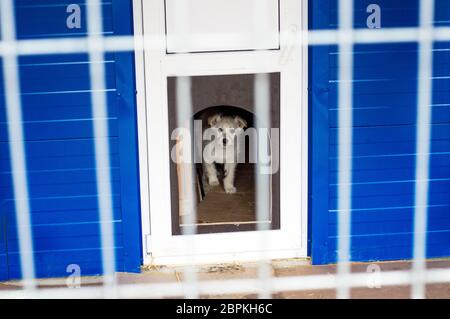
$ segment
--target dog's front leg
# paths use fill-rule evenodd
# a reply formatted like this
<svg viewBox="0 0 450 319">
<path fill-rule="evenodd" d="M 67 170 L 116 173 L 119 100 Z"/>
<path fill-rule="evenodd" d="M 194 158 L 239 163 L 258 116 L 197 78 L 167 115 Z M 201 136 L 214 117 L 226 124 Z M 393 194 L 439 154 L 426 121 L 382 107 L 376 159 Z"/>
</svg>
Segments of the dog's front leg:
<svg viewBox="0 0 450 319">
<path fill-rule="evenodd" d="M 236 193 L 237 189 L 234 185 L 235 173 L 237 163 L 225 163 L 224 165 L 225 173 L 224 184 L 224 188 L 226 193 L 231 194 Z"/>
<path fill-rule="evenodd" d="M 214 163 L 204 163 L 204 165 L 207 177 L 208 184 L 212 186 L 217 186 L 220 184 L 217 176 L 217 172 L 216 167 Z"/>
</svg>

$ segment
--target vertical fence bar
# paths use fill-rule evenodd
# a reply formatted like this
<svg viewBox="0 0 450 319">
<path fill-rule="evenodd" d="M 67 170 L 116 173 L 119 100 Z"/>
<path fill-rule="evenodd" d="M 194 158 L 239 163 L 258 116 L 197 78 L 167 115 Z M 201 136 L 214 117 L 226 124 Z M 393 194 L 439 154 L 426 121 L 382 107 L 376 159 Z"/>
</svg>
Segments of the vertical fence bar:
<svg viewBox="0 0 450 319">
<path fill-rule="evenodd" d="M 270 92 L 270 78 L 268 74 L 255 74 L 254 86 L 255 126 L 257 130 L 257 159 L 255 171 L 255 189 L 257 230 L 260 234 L 259 238 L 261 255 L 260 256 L 260 262 L 258 266 L 258 274 L 261 285 L 259 295 L 260 299 L 266 299 L 271 297 L 271 288 L 269 285 L 271 274 L 271 264 L 266 252 L 268 244 L 266 238 L 266 232 L 270 229 L 271 213 L 271 190 L 270 186 L 271 176 L 271 163 L 261 163 L 267 152 L 270 135 Z M 273 147 L 269 150 L 273 153 Z"/>
<path fill-rule="evenodd" d="M 270 280 L 272 275 L 272 268 L 271 263 L 267 256 L 268 243 L 266 237 L 266 232 L 270 230 L 271 213 L 271 189 L 270 185 L 271 179 L 271 163 L 262 163 L 263 159 L 267 153 L 270 135 L 271 122 L 270 111 L 271 98 L 270 75 L 266 73 L 255 74 L 254 81 L 254 91 L 255 127 L 257 131 L 257 160 L 255 170 L 255 191 L 256 229 L 259 233 L 259 246 L 260 252 L 258 268 L 258 276 L 260 284 L 258 297 L 262 299 L 272 298 L 272 288 L 270 284 Z M 270 14 L 267 1 L 253 0 L 253 14 L 255 35 L 256 43 L 262 43 L 265 37 L 272 37 L 272 34 L 267 34 L 266 23 L 266 17 Z M 273 153 L 273 147 L 269 150 Z"/>
<path fill-rule="evenodd" d="M 0 0 L 1 22 L 1 28 L 2 44 L 7 46 L 10 50 L 3 57 L 3 73 L 5 88 L 6 105 L 11 165 L 15 201 L 15 210 L 16 214 L 21 266 L 22 279 L 24 280 L 24 288 L 27 290 L 32 290 L 36 287 L 34 279 L 35 275 L 32 236 L 30 209 L 28 187 L 25 144 L 24 139 L 21 96 L 19 77 L 18 58 L 15 51 L 16 45 L 16 26 L 14 6 L 12 0 Z"/>
<path fill-rule="evenodd" d="M 183 236 L 185 236 L 185 260 L 186 264 L 183 270 L 184 292 L 185 298 L 192 299 L 198 298 L 199 294 L 197 285 L 198 279 L 198 270 L 193 261 L 195 254 L 195 236 L 197 233 L 197 213 L 194 183 L 196 174 L 194 157 L 191 152 L 196 146 L 195 134 L 193 134 L 192 120 L 193 114 L 191 86 L 192 82 L 191 78 L 186 76 L 176 78 L 176 120 L 177 128 L 191 134 L 183 134 L 183 162 L 176 165 L 182 165 L 184 173 L 182 189 L 183 202 L 180 208 L 184 211 L 183 219 L 179 218 L 180 228 Z M 183 47 L 190 48 L 190 40 L 187 36 L 189 28 L 188 24 L 189 4 L 189 0 L 178 0 L 175 13 L 176 20 L 175 31 L 175 40 Z M 189 148 L 188 155 L 185 148 Z M 184 223 L 184 227 L 180 226 Z"/>
<path fill-rule="evenodd" d="M 411 297 L 417 299 L 421 299 L 425 297 L 425 287 L 424 280 L 426 269 L 427 219 L 429 183 L 429 169 L 432 123 L 432 101 L 433 45 L 433 21 L 435 0 L 420 0 L 420 38 L 419 47 L 418 86 L 417 108 L 416 149 L 415 194 L 414 226 L 413 255 L 413 283 L 411 293 Z"/>
<path fill-rule="evenodd" d="M 177 128 L 182 130 L 187 134 L 182 134 L 183 155 L 182 162 L 176 165 L 183 165 L 183 170 L 182 185 L 177 188 L 182 190 L 183 201 L 181 209 L 184 211 L 183 219 L 179 219 L 180 223 L 184 224 L 184 227 L 180 226 L 182 233 L 185 238 L 186 265 L 184 268 L 184 289 L 185 297 L 191 299 L 198 298 L 198 292 L 197 283 L 198 279 L 197 268 L 191 260 L 195 254 L 195 236 L 197 233 L 197 212 L 195 202 L 196 202 L 194 185 L 195 181 L 195 163 L 193 160 L 192 148 L 195 137 L 192 133 L 192 114 L 191 77 L 176 77 L 176 106 Z"/>
<path fill-rule="evenodd" d="M 116 281 L 115 276 L 115 251 L 113 217 L 112 191 L 110 171 L 109 145 L 108 136 L 108 118 L 107 103 L 105 89 L 105 68 L 102 62 L 104 58 L 102 8 L 100 0 L 88 0 L 87 4 L 88 32 L 89 46 L 88 50 L 89 56 L 89 68 L 90 74 L 92 107 L 94 134 L 95 160 L 98 198 L 100 221 L 101 246 L 102 250 L 102 263 L 104 278 L 105 296 L 115 296 L 114 290 L 107 289 L 115 286 Z"/>
<path fill-rule="evenodd" d="M 351 293 L 348 284 L 351 269 L 350 263 L 351 235 L 351 223 L 352 171 L 353 113 L 353 89 L 352 85 L 353 75 L 353 0 L 339 0 L 339 66 L 338 111 L 338 247 L 338 264 L 337 269 L 339 285 L 337 291 L 337 298 L 349 298 Z"/>
</svg>

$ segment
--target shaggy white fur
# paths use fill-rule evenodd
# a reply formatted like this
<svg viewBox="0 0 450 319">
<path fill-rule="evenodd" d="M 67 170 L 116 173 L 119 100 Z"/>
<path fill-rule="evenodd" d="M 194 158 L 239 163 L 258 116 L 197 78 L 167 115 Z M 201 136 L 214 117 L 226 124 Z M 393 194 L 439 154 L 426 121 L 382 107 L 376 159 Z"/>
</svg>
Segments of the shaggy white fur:
<svg viewBox="0 0 450 319">
<path fill-rule="evenodd" d="M 203 157 L 204 174 L 209 185 L 216 186 L 220 184 L 215 163 L 224 164 L 224 170 L 223 185 L 226 193 L 231 194 L 236 193 L 236 188 L 234 184 L 236 168 L 238 163 L 238 159 L 242 151 L 242 146 L 239 142 L 244 130 L 247 126 L 247 122 L 239 116 L 225 116 L 221 114 L 215 114 L 208 118 L 208 135 L 213 136 L 212 140 L 208 141 L 205 146 L 203 154 L 204 158 Z"/>
</svg>

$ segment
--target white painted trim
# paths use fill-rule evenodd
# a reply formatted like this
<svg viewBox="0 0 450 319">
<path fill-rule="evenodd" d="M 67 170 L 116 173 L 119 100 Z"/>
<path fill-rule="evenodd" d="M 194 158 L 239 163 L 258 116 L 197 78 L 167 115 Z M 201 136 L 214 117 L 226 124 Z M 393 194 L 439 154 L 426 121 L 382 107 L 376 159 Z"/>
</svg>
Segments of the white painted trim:
<svg viewBox="0 0 450 319">
<path fill-rule="evenodd" d="M 159 265 L 174 266 L 190 265 L 213 264 L 219 263 L 252 262 L 257 261 L 261 259 L 261 253 L 258 251 L 250 251 L 246 252 L 241 252 L 234 254 L 227 253 L 205 254 L 195 255 L 188 258 L 177 256 L 167 256 L 151 258 L 151 262 L 149 264 Z M 295 249 L 293 250 L 278 250 L 266 252 L 264 256 L 267 259 L 284 259 L 299 258 L 307 260 L 302 251 Z"/>
<path fill-rule="evenodd" d="M 144 264 L 150 247 L 149 233 L 150 235 L 150 218 L 149 195 L 148 166 L 147 122 L 146 111 L 145 69 L 144 56 L 143 50 L 135 50 L 135 63 L 136 85 L 137 97 L 136 95 L 137 107 L 138 146 L 139 148 L 139 171 L 140 193 L 141 218 L 142 240 L 142 254 L 144 258 Z M 136 47 L 143 47 L 143 21 L 142 0 L 133 0 L 133 17 L 135 41 Z"/>
<path fill-rule="evenodd" d="M 279 48 L 279 0 L 194 0 L 181 5 L 179 0 L 165 0 L 165 10 L 167 42 L 167 52 L 171 53 L 194 52 L 209 52 L 245 50 L 267 50 Z M 260 8 L 264 8 L 264 12 L 259 13 L 264 17 L 264 24 L 255 29 L 255 24 L 260 22 L 253 13 Z M 214 34 L 209 34 L 205 41 L 205 31 L 214 30 Z M 220 41 L 213 41 L 219 37 Z"/>
<path fill-rule="evenodd" d="M 136 71 L 138 90 L 138 123 L 143 241 L 151 230 L 152 236 L 152 257 L 144 252 L 144 264 L 178 264 L 186 261 L 186 251 L 180 251 L 180 247 L 186 247 L 186 242 L 191 242 L 196 249 L 190 260 L 194 262 L 217 262 L 251 260 L 258 259 L 259 254 L 257 241 L 261 234 L 254 232 L 247 232 L 197 235 L 191 236 L 171 236 L 171 212 L 168 129 L 167 85 L 166 76 L 187 75 L 235 74 L 267 72 L 281 72 L 280 108 L 281 134 L 282 141 L 280 158 L 281 162 L 280 213 L 281 229 L 267 231 L 269 246 L 264 257 L 274 258 L 307 257 L 308 173 L 308 97 L 307 86 L 308 80 L 307 45 L 300 48 L 289 44 L 289 37 L 299 37 L 307 28 L 307 1 L 286 0 L 281 2 L 280 41 L 280 50 L 201 53 L 191 54 L 166 54 L 164 36 L 164 8 L 162 0 L 134 0 L 135 34 L 141 40 L 142 33 L 158 42 L 154 49 L 142 53 L 136 53 Z M 288 160 L 287 154 L 301 154 L 301 165 L 296 161 Z M 156 13 L 151 19 L 142 19 L 145 12 Z M 300 105 L 290 104 L 293 95 Z M 149 149 L 158 150 L 149 156 Z M 301 58 L 293 58 L 297 53 Z M 292 214 L 293 210 L 302 214 Z M 146 74 L 144 70 L 153 70 Z M 145 92 L 145 96 L 139 93 Z"/>
<path fill-rule="evenodd" d="M 308 51 L 308 45 L 306 45 L 301 48 L 302 53 L 301 66 L 301 74 L 302 78 L 301 83 L 301 103 L 302 135 L 302 149 L 301 147 L 302 168 L 301 181 L 302 185 L 307 185 L 303 187 L 301 195 L 302 209 L 303 214 L 302 219 L 302 234 L 306 234 L 302 238 L 302 246 L 308 248 L 308 205 L 309 199 L 308 195 L 309 183 L 309 90 L 309 69 L 308 64 L 309 58 Z M 308 0 L 300 0 L 302 13 L 301 22 L 301 31 L 308 31 Z M 306 32 L 301 32 L 302 36 L 308 38 L 308 33 Z M 308 43 L 306 40 L 300 43 Z M 306 141 L 303 139 L 306 135 Z"/>
</svg>

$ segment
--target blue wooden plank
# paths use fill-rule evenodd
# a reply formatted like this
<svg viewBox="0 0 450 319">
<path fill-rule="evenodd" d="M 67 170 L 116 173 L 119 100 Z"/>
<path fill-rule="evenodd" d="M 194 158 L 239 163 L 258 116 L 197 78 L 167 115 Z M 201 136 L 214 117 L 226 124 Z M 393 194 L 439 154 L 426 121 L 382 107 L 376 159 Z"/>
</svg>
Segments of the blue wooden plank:
<svg viewBox="0 0 450 319">
<path fill-rule="evenodd" d="M 404 245 L 404 246 L 392 244 L 393 245 L 380 247 L 363 248 L 351 251 L 352 256 L 354 261 L 359 262 L 377 261 L 384 260 L 407 260 L 412 258 L 412 254 L 411 245 L 409 244 Z M 446 244 L 441 245 L 427 245 L 427 258 L 439 258 L 443 256 L 450 256 L 450 245 Z M 336 251 L 334 251 L 330 253 L 332 260 L 336 260 Z M 412 237 L 407 235 L 407 239 L 411 239 L 408 241 L 412 241 Z"/>
<path fill-rule="evenodd" d="M 394 142 L 390 143 L 373 143 L 353 144 L 353 152 L 354 156 L 370 156 L 389 155 L 393 155 L 410 154 L 415 152 L 415 144 L 412 142 Z M 330 156 L 336 157 L 338 153 L 338 145 L 331 145 L 329 150 Z"/>
<path fill-rule="evenodd" d="M 353 183 L 357 183 L 368 182 L 366 183 L 377 182 L 397 181 L 414 180 L 414 173 L 411 169 L 412 165 L 411 167 L 397 168 L 373 168 L 361 170 L 352 170 Z M 448 178 L 450 175 L 450 165 L 444 166 L 430 167 L 430 179 L 437 179 Z M 330 184 L 337 184 L 337 171 L 330 171 L 329 176 Z"/>
<path fill-rule="evenodd" d="M 39 3 L 20 4 L 16 3 L 17 35 L 18 39 L 50 38 L 86 36 L 87 32 L 86 4 L 84 1 L 76 1 L 72 2 L 80 5 L 81 11 L 81 28 L 68 29 L 66 22 L 67 18 L 71 13 L 66 13 L 67 3 L 42 3 L 40 0 Z M 102 2 L 103 18 L 103 27 L 105 35 L 113 33 L 112 20 L 112 2 Z"/>
<path fill-rule="evenodd" d="M 402 155 L 391 155 L 375 156 L 361 157 L 363 156 L 353 158 L 353 170 L 381 170 L 399 168 L 408 168 L 413 169 L 415 164 L 415 154 L 406 154 Z M 450 162 L 450 151 L 445 153 L 434 153 L 430 155 L 431 163 L 431 168 L 435 167 L 437 169 L 440 167 L 446 167 Z M 337 163 L 336 158 L 330 158 L 329 160 L 330 172 L 336 172 L 337 168 Z M 446 177 L 444 176 L 437 175 L 441 177 Z"/>
<path fill-rule="evenodd" d="M 45 277 L 64 276 L 63 270 L 70 264 L 76 264 L 80 266 L 85 275 L 101 273 L 101 267 L 100 228 L 98 222 L 98 211 L 93 211 L 97 216 L 96 220 L 92 222 L 82 223 L 78 222 L 74 223 L 38 224 L 34 224 L 32 228 L 33 240 L 33 250 L 37 275 L 39 277 Z M 20 277 L 20 262 L 18 252 L 18 241 L 16 227 L 10 222 L 8 233 L 9 252 L 8 253 L 10 269 L 10 278 L 16 278 Z M 123 270 L 123 242 L 121 220 L 115 220 L 115 241 L 117 257 L 117 270 Z"/>
<path fill-rule="evenodd" d="M 141 223 L 140 193 L 137 130 L 137 111 L 134 57 L 132 52 L 116 54 L 116 71 L 117 95 L 116 101 L 119 111 L 120 152 L 121 164 L 121 196 L 123 211 L 124 257 L 123 267 L 126 271 L 133 272 L 140 272 L 140 267 L 143 262 L 143 249 Z M 116 1 L 113 7 L 114 26 L 115 34 L 122 36 L 128 36 L 133 34 L 133 14 L 132 7 L 129 1 L 125 0 Z"/>
<path fill-rule="evenodd" d="M 434 25 L 440 27 L 450 26 L 450 6 L 448 1 L 446 0 L 435 0 L 435 9 L 436 7 L 434 21 L 435 21 Z"/>
<path fill-rule="evenodd" d="M 3 281 L 10 279 L 9 275 L 9 271 L 6 253 L 0 253 L 0 282 Z"/>
<path fill-rule="evenodd" d="M 391 27 L 413 27 L 418 25 L 418 0 L 398 0 L 394 1 L 388 0 L 379 0 L 376 2 L 382 9 L 382 27 L 386 28 Z M 367 16 L 366 9 L 368 5 L 374 3 L 372 0 L 356 0 L 355 2 L 354 28 L 366 28 L 366 22 Z M 330 14 L 331 19 L 329 23 L 333 26 L 337 26 L 337 0 L 329 0 L 331 5 Z"/>
<path fill-rule="evenodd" d="M 411 208 L 411 213 L 403 219 L 396 220 L 382 221 L 380 220 L 372 222 L 365 221 L 359 223 L 353 222 L 351 226 L 352 232 L 352 236 L 375 236 L 392 233 L 397 233 L 412 232 L 414 228 L 413 218 L 413 211 Z M 443 219 L 430 219 L 430 223 L 428 225 L 428 231 L 432 232 L 441 231 L 447 231 L 450 226 L 450 217 L 447 217 Z M 329 224 L 329 237 L 337 237 L 337 224 Z"/>
<path fill-rule="evenodd" d="M 309 142 L 310 147 L 309 158 L 309 218 L 310 222 L 309 229 L 310 251 L 313 264 L 325 264 L 329 262 L 328 238 L 328 227 L 326 223 L 328 211 L 328 175 L 329 165 L 328 156 L 329 134 L 328 130 L 329 114 L 328 110 L 329 106 L 329 53 L 330 49 L 328 46 L 310 47 L 309 54 L 309 107 L 310 111 Z M 309 8 L 309 29 L 314 30 L 327 29 L 329 26 L 329 21 L 330 5 L 329 1 L 311 1 Z"/>
<path fill-rule="evenodd" d="M 411 241 L 413 236 L 413 232 L 400 232 L 396 233 L 390 233 L 370 236 L 360 235 L 352 236 L 352 251 L 362 250 L 363 251 L 370 248 L 378 248 L 382 251 L 378 252 L 379 256 L 383 254 L 381 247 L 387 247 L 388 241 L 393 246 L 398 246 L 409 247 L 410 251 L 412 248 Z M 431 231 L 427 233 L 427 243 L 429 246 L 436 245 L 450 245 L 450 241 L 449 230 L 445 231 Z M 330 250 L 336 250 L 336 238 L 330 237 Z"/>
<path fill-rule="evenodd" d="M 352 214 L 352 223 L 357 223 L 361 224 L 366 222 L 373 223 L 383 221 L 388 221 L 413 220 L 414 216 L 413 211 L 414 207 L 412 205 L 408 207 L 397 207 L 389 208 L 385 207 L 380 209 L 366 210 L 355 210 Z M 448 213 L 450 209 L 450 205 L 443 205 L 439 206 L 430 206 L 428 210 L 428 219 L 429 223 L 437 223 L 441 220 L 449 219 L 450 217 Z M 328 222 L 330 227 L 337 224 L 337 212 L 335 211 L 330 212 Z"/>
<path fill-rule="evenodd" d="M 411 154 L 415 152 L 415 144 L 411 142 L 398 142 L 396 143 L 374 143 L 354 144 L 353 150 L 355 157 L 370 156 L 393 155 Z M 450 140 L 432 140 L 432 152 L 437 153 L 442 153 L 448 151 L 450 148 Z M 330 145 L 330 156 L 336 156 L 338 149 L 336 145 Z"/>
<path fill-rule="evenodd" d="M 93 222 L 79 223 L 36 224 L 32 223 L 32 231 L 34 240 L 33 247 L 37 250 L 45 250 L 48 245 L 56 245 L 60 249 L 62 248 L 73 249 L 84 244 L 89 245 L 100 245 L 100 224 L 98 220 Z M 13 252 L 18 250 L 18 237 L 17 232 L 14 232 L 14 225 L 8 228 L 8 243 L 9 251 Z M 116 237 L 121 237 L 122 233 L 122 229 L 121 220 L 114 220 L 113 224 Z"/>
<path fill-rule="evenodd" d="M 380 126 L 403 125 L 413 125 L 416 121 L 416 112 L 414 106 L 405 106 L 380 105 L 380 106 L 371 108 L 367 107 L 356 107 L 353 112 L 354 120 L 354 127 L 369 126 Z M 441 124 L 450 123 L 450 105 L 433 105 L 433 113 L 432 124 Z M 337 127 L 338 115 L 338 109 L 330 109 L 329 126 L 333 128 Z"/>
<path fill-rule="evenodd" d="M 33 223 L 38 224 L 42 224 L 77 223 L 98 222 L 98 211 L 94 209 L 85 209 L 71 210 L 67 209 L 67 210 L 36 211 L 31 211 Z M 113 211 L 113 218 L 117 220 L 122 219 L 122 213 L 120 207 L 116 207 Z"/>
<path fill-rule="evenodd" d="M 33 212 L 43 211 L 50 212 L 58 212 L 62 210 L 75 210 L 94 209 L 98 209 L 97 195 L 93 194 L 92 195 L 82 196 L 50 196 L 38 198 L 30 198 L 30 203 Z M 10 199 L 2 200 L 2 209 L 6 212 L 14 212 L 14 201 Z M 120 208 L 121 206 L 120 196 L 116 194 L 113 194 L 113 208 Z"/>
<path fill-rule="evenodd" d="M 76 119 L 75 120 L 69 119 L 66 121 L 55 121 L 33 122 L 27 122 L 23 123 L 24 134 L 26 141 L 47 140 L 74 139 L 73 138 L 93 138 L 93 130 L 92 119 Z M 109 125 L 109 130 L 108 132 L 110 137 L 114 137 L 118 136 L 118 126 L 117 119 L 111 118 L 108 119 Z M 0 142 L 7 142 L 7 123 L 0 123 Z"/>
<path fill-rule="evenodd" d="M 90 91 L 74 91 L 72 92 L 61 92 L 58 94 L 30 94 L 22 95 L 21 98 L 24 110 L 31 109 L 49 108 L 70 107 L 84 105 L 90 105 Z M 115 97 L 116 92 L 112 90 L 106 92 L 108 99 Z M 4 96 L 0 96 L 0 109 L 4 111 Z M 114 104 L 110 106 L 110 109 L 114 109 L 118 107 Z M 23 117 L 27 116 L 26 112 L 24 112 Z"/>
<path fill-rule="evenodd" d="M 28 122 L 35 121 L 54 121 L 72 119 L 84 119 L 92 117 L 92 111 L 90 105 L 83 105 L 79 105 L 69 106 L 63 106 L 55 107 L 44 105 L 37 107 L 33 105 L 23 105 L 23 109 L 24 113 L 23 120 Z M 117 118 L 118 114 L 116 108 L 109 105 L 108 108 L 108 114 L 113 118 Z M 0 115 L 0 122 L 5 123 L 6 121 L 6 116 L 1 114 Z"/>
<path fill-rule="evenodd" d="M 96 183 L 96 174 L 95 169 L 87 169 L 83 170 L 77 169 L 76 170 L 38 171 L 28 173 L 29 177 L 28 181 L 29 185 L 33 187 L 37 187 L 47 185 L 58 185 L 73 184 L 79 186 L 82 184 L 92 184 Z M 118 167 L 111 169 L 111 180 L 114 182 L 120 182 L 119 168 Z M 13 185 L 12 186 L 11 178 L 5 178 L 6 182 L 0 186 L 3 189 L 12 189 Z M 11 176 L 11 173 L 4 173 Z"/>
<path fill-rule="evenodd" d="M 403 75 L 396 72 L 399 67 L 403 69 L 405 66 L 409 66 L 413 70 L 415 69 L 417 62 L 417 52 L 418 48 L 416 43 L 390 43 L 388 44 L 359 44 L 354 47 L 354 68 L 359 69 L 363 67 L 371 67 L 370 71 L 399 76 Z M 330 51 L 330 69 L 334 71 L 330 79 L 337 80 L 338 59 L 339 53 L 337 49 Z M 386 68 L 382 67 L 376 70 L 376 66 L 386 66 L 387 64 L 391 68 Z M 445 53 L 441 55 L 445 58 Z"/>
<path fill-rule="evenodd" d="M 387 195 L 398 195 L 413 194 L 414 192 L 415 180 L 401 180 L 399 181 L 394 181 L 370 183 L 366 182 L 354 183 L 352 188 L 353 192 L 353 198 L 365 197 L 369 195 L 375 197 Z M 430 191 L 429 189 L 429 194 L 433 194 L 446 193 L 447 190 L 450 189 L 450 177 L 445 179 L 437 180 L 430 180 L 429 183 Z M 330 190 L 330 198 L 337 198 L 337 191 L 338 185 L 331 185 Z"/>
<path fill-rule="evenodd" d="M 34 159 L 27 162 L 29 170 L 46 170 L 69 169 L 77 169 L 75 168 L 84 169 L 91 168 L 95 167 L 95 161 L 94 156 L 86 155 L 79 156 L 59 157 L 39 157 Z M 10 172 L 9 164 L 9 160 L 0 160 L 0 167 L 3 171 Z M 119 160 L 118 155 L 112 155 L 111 160 L 112 166 L 115 167 L 119 165 Z"/>
<path fill-rule="evenodd" d="M 25 7 L 36 7 L 37 5 L 46 6 L 59 6 L 66 5 L 74 3 L 75 4 L 79 4 L 81 5 L 86 3 L 86 1 L 84 0 L 39 0 L 39 4 L 38 2 L 37 4 L 35 0 L 15 0 L 15 6 L 16 8 Z"/>
<path fill-rule="evenodd" d="M 49 194 L 53 196 L 85 196 L 97 193 L 97 187 L 96 183 L 72 183 L 68 184 L 63 184 L 41 185 L 29 185 L 30 198 L 43 197 Z M 112 192 L 116 194 L 120 194 L 120 183 L 116 182 L 111 182 Z"/>
<path fill-rule="evenodd" d="M 352 247 L 351 252 L 353 260 L 358 261 L 396 260 L 401 259 L 412 259 L 412 248 L 411 243 L 413 239 L 412 233 L 401 233 L 399 234 L 388 234 L 377 236 L 359 236 L 352 238 Z M 450 255 L 450 238 L 448 230 L 447 232 L 429 232 L 427 235 L 428 246 L 427 244 L 427 258 L 435 258 Z M 330 259 L 335 261 L 337 256 L 336 249 L 336 240 L 330 240 Z"/>
<path fill-rule="evenodd" d="M 92 156 L 94 152 L 94 144 L 93 139 L 71 139 L 67 140 L 51 140 L 29 141 L 24 142 L 27 155 L 27 158 L 33 159 L 38 158 L 61 157 L 63 161 L 65 157 L 76 156 Z M 116 154 L 119 152 L 118 139 L 119 138 L 115 137 L 110 139 L 110 150 L 111 154 Z M 8 159 L 8 143 L 4 142 L 0 142 L 0 159 Z"/>
<path fill-rule="evenodd" d="M 353 210 L 368 209 L 380 209 L 392 207 L 397 207 L 414 206 L 414 194 L 399 194 L 388 196 L 390 195 L 377 195 L 379 196 L 368 194 L 365 196 L 356 197 L 352 199 Z M 442 192 L 432 194 L 432 203 L 435 205 L 448 205 L 449 201 L 449 196 L 448 191 L 444 193 L 440 193 Z M 337 210 L 337 203 L 336 198 L 330 196 L 329 200 L 329 204 L 330 210 Z M 431 204 L 431 198 L 430 201 Z"/>
<path fill-rule="evenodd" d="M 7 231 L 6 221 L 6 215 L 0 210 L 0 281 L 1 281 L 9 279 L 9 268 L 7 242 L 7 236 L 6 229 Z"/>
<path fill-rule="evenodd" d="M 81 267 L 81 275 L 98 275 L 102 273 L 101 266 L 101 251 L 98 247 L 91 249 L 82 249 L 74 250 L 35 252 L 34 257 L 36 261 L 36 276 L 40 278 L 51 277 L 65 277 L 69 275 L 66 271 L 68 265 L 75 264 Z M 10 278 L 20 278 L 20 264 L 17 253 L 12 253 L 10 257 L 11 263 L 11 267 Z M 123 248 L 116 248 L 116 255 L 118 256 L 117 263 L 117 271 L 123 271 Z"/>
<path fill-rule="evenodd" d="M 416 125 L 387 125 L 385 126 L 379 126 L 357 127 L 354 128 L 354 132 L 353 143 L 370 143 L 393 142 L 403 142 L 408 141 L 415 142 L 415 137 Z M 450 123 L 442 123 L 440 124 L 433 124 L 432 129 L 432 139 L 450 139 Z M 336 145 L 337 143 L 337 129 L 334 128 L 330 128 L 330 143 Z"/>
<path fill-rule="evenodd" d="M 84 236 L 44 238 L 33 237 L 36 243 L 33 247 L 33 252 L 35 256 L 41 254 L 45 254 L 50 257 L 55 252 L 61 251 L 59 252 L 75 253 L 81 250 L 101 250 L 101 237 L 97 235 L 82 235 Z M 8 239 L 12 246 L 8 253 L 9 263 L 9 269 L 13 268 L 16 264 L 11 257 L 12 256 L 19 253 L 17 248 L 18 242 L 14 239 Z M 121 235 L 117 235 L 114 237 L 115 241 L 115 246 L 123 253 L 123 244 Z M 53 260 L 53 263 L 60 264 L 64 261 L 58 260 Z M 78 259 L 78 256 L 74 255 L 71 259 Z M 36 259 L 36 264 L 39 264 L 39 259 Z M 120 254 L 116 258 L 121 259 Z M 97 266 L 101 266 L 101 263 Z"/>
<path fill-rule="evenodd" d="M 356 97 L 360 95 L 370 95 L 373 97 L 379 94 L 393 94 L 410 93 L 414 92 L 415 88 L 417 84 L 417 80 L 413 78 L 405 78 L 407 79 L 393 80 L 388 79 L 386 80 L 368 80 L 354 81 L 353 86 L 354 94 Z M 337 89 L 338 89 L 337 85 L 332 85 L 330 88 L 330 92 L 331 96 L 336 96 L 336 98 L 338 94 Z"/>
<path fill-rule="evenodd" d="M 89 71 L 89 64 L 60 64 L 56 65 L 43 65 L 23 66 L 19 67 L 21 83 L 21 90 L 22 94 L 42 94 L 47 92 L 51 93 L 60 92 L 90 90 Z M 106 81 L 105 88 L 110 89 L 115 87 L 115 74 L 114 70 L 115 66 L 112 62 L 104 62 L 106 75 L 105 78 Z"/>
<path fill-rule="evenodd" d="M 84 183 L 78 183 L 56 184 L 44 185 L 46 184 L 29 185 L 29 190 L 30 198 L 36 198 L 48 196 L 50 194 L 53 196 L 71 196 L 73 197 L 86 196 L 97 193 L 97 184 L 92 182 L 88 182 Z M 7 188 L 1 187 L 0 192 L 2 192 L 6 198 L 13 198 L 13 191 L 11 188 Z M 111 185 L 113 193 L 119 194 L 120 188 L 120 183 L 116 182 L 112 182 Z"/>
</svg>

